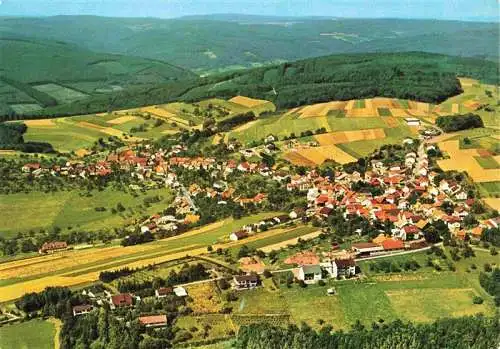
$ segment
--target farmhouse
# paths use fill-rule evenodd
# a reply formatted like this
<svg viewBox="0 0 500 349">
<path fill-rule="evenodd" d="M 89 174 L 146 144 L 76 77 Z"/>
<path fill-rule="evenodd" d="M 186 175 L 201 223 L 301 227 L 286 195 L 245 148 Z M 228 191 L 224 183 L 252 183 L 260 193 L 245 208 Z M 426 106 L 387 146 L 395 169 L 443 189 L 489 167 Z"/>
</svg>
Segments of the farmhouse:
<svg viewBox="0 0 500 349">
<path fill-rule="evenodd" d="M 117 308 L 126 307 L 132 306 L 133 302 L 133 299 L 131 294 L 125 293 L 126 294 L 121 294 L 112 296 L 111 299 L 111 305 Z"/>
<path fill-rule="evenodd" d="M 67 243 L 65 242 L 53 241 L 55 242 L 47 242 L 43 244 L 39 250 L 40 255 L 41 254 L 50 253 L 67 249 Z"/>
<path fill-rule="evenodd" d="M 248 233 L 246 231 L 242 230 L 236 232 L 234 232 L 230 234 L 230 237 L 229 237 L 231 241 L 237 241 L 245 238 L 248 237 Z"/>
<path fill-rule="evenodd" d="M 76 316 L 85 314 L 89 313 L 93 310 L 93 306 L 91 305 L 79 305 L 73 307 L 73 316 Z"/>
<path fill-rule="evenodd" d="M 415 118 L 405 118 L 405 120 L 408 126 L 420 126 L 421 123 L 419 119 Z"/>
<path fill-rule="evenodd" d="M 157 298 L 164 298 L 168 295 L 169 295 L 173 293 L 173 288 L 171 287 L 167 287 L 163 288 L 160 288 L 156 290 L 155 289 L 155 294 Z"/>
<path fill-rule="evenodd" d="M 304 265 L 299 268 L 297 276 L 297 280 L 301 280 L 308 284 L 316 283 L 317 281 L 322 280 L 322 271 L 320 265 Z"/>
<path fill-rule="evenodd" d="M 186 297 L 188 295 L 186 289 L 180 286 L 173 288 L 173 290 L 174 294 L 179 297 Z"/>
<path fill-rule="evenodd" d="M 357 256 L 368 256 L 375 253 L 383 251 L 383 247 L 373 243 L 365 242 L 363 243 L 356 243 L 351 246 L 352 250 L 354 251 Z"/>
<path fill-rule="evenodd" d="M 258 275 L 254 273 L 247 275 L 237 275 L 233 277 L 233 283 L 235 288 L 239 290 L 244 289 L 251 289 L 257 287 L 260 283 L 260 279 Z"/>
<path fill-rule="evenodd" d="M 356 265 L 354 259 L 350 258 L 345 259 L 333 259 L 335 260 L 328 259 L 323 261 L 320 265 L 323 270 L 327 273 L 329 277 L 335 278 L 340 277 L 349 277 L 355 275 L 356 271 Z"/>
<path fill-rule="evenodd" d="M 162 327 L 167 325 L 167 316 L 165 315 L 153 315 L 151 316 L 147 316 L 139 317 L 139 322 L 143 325 L 148 328 L 151 327 Z"/>
</svg>

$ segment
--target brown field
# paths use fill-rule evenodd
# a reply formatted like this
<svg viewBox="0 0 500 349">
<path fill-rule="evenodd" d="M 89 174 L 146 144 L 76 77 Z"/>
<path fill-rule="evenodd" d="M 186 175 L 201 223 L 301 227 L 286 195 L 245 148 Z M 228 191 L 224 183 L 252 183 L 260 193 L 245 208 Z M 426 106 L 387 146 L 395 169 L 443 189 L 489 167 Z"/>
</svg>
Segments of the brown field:
<svg viewBox="0 0 500 349">
<path fill-rule="evenodd" d="M 323 134 L 314 136 L 321 146 L 328 145 L 332 145 L 357 141 L 363 140 L 367 140 L 382 139 L 386 137 L 384 129 L 380 128 L 376 129 L 372 129 L 351 131 L 336 132 Z"/>
<path fill-rule="evenodd" d="M 378 108 L 396 108 L 400 107 L 398 102 L 397 101 L 390 98 L 377 97 L 372 99 L 372 104 L 373 108 L 377 109 Z"/>
<path fill-rule="evenodd" d="M 438 160 L 438 165 L 445 171 L 455 170 L 458 171 L 466 171 L 475 182 L 489 182 L 498 181 L 499 174 L 498 170 L 492 169 L 483 169 L 474 157 L 481 156 L 477 149 L 459 149 L 459 140 L 449 140 L 441 142 L 438 144 L 441 150 L 445 152 L 449 155 L 450 159 Z"/>
<path fill-rule="evenodd" d="M 364 107 L 366 108 L 359 108 L 347 109 L 346 112 L 346 117 L 355 117 L 359 118 L 368 117 L 379 117 L 378 112 L 376 109 L 370 108 Z"/>
<path fill-rule="evenodd" d="M 248 108 L 252 108 L 263 104 L 269 103 L 269 101 L 265 100 L 255 99 L 243 96 L 237 96 L 230 99 L 229 102 L 235 103 L 243 106 Z"/>
<path fill-rule="evenodd" d="M 54 127 L 55 125 L 54 120 L 50 119 L 39 119 L 37 120 L 25 120 L 24 123 L 26 126 L 31 127 L 29 126 L 36 127 Z"/>
<path fill-rule="evenodd" d="M 284 159 L 285 159 L 295 165 L 300 166 L 308 166 L 308 167 L 317 165 L 317 164 L 301 155 L 297 150 L 292 150 L 290 151 L 289 151 L 283 155 Z"/>
<path fill-rule="evenodd" d="M 323 146 L 306 148 L 302 148 L 288 152 L 283 157 L 294 165 L 307 166 L 314 166 L 319 165 L 328 160 L 333 160 L 341 164 L 343 164 L 351 162 L 356 161 L 356 158 L 345 152 L 336 146 L 334 145 L 327 145 Z"/>
<path fill-rule="evenodd" d="M 127 115 L 126 116 L 122 116 L 108 121 L 106 122 L 113 125 L 119 125 L 137 119 L 135 116 Z"/>
</svg>

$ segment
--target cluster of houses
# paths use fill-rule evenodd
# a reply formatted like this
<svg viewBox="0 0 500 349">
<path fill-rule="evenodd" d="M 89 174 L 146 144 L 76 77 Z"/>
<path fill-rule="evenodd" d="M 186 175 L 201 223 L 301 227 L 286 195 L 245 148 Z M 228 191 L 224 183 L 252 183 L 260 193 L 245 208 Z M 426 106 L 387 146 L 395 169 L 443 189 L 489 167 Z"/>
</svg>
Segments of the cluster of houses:
<svg viewBox="0 0 500 349">
<path fill-rule="evenodd" d="M 359 215 L 370 221 L 391 222 L 393 227 L 390 238 L 382 248 L 387 250 L 404 248 L 399 241 L 404 242 L 423 239 L 422 229 L 428 224 L 438 220 L 445 222 L 454 236 L 463 239 L 465 235 L 478 239 L 487 223 L 483 222 L 477 227 L 464 229 L 463 219 L 470 213 L 476 199 L 469 199 L 465 188 L 453 179 L 442 179 L 435 185 L 436 172 L 429 171 L 427 153 L 434 145 L 422 145 L 417 152 L 407 152 L 404 162 L 387 166 L 382 161 L 372 160 L 371 169 L 362 176 L 358 171 L 353 173 L 339 172 L 335 173 L 335 180 L 321 176 L 314 169 L 303 175 L 294 175 L 286 185 L 288 190 L 303 192 L 309 202 L 305 212 L 307 217 L 327 218 L 337 209 L 342 210 L 346 220 Z M 373 195 L 373 188 L 377 189 L 378 195 Z M 352 189 L 356 185 L 362 189 Z M 449 212 L 450 205 L 454 209 Z M 406 248 L 411 248 L 407 243 Z"/>
<path fill-rule="evenodd" d="M 257 223 L 245 225 L 239 230 L 234 232 L 230 233 L 229 238 L 232 241 L 238 241 L 247 238 L 247 237 L 256 233 L 260 231 L 263 231 L 276 226 L 290 222 L 293 220 L 289 215 L 284 214 L 273 217 L 265 219 Z"/>
<path fill-rule="evenodd" d="M 83 290 L 82 295 L 87 296 L 93 303 L 72 306 L 73 316 L 80 316 L 90 313 L 99 307 L 104 305 L 104 303 L 108 304 L 111 310 L 125 308 L 133 307 L 136 302 L 140 302 L 141 298 L 128 293 L 124 293 L 113 295 L 109 291 L 105 290 L 99 293 L 94 293 L 91 291 Z M 161 314 L 156 314 L 154 315 L 141 316 L 137 318 L 139 322 L 146 327 L 165 327 L 168 323 L 167 315 Z M 178 297 L 185 297 L 188 295 L 186 289 L 180 286 L 175 287 L 166 287 L 155 290 L 155 297 L 161 299 L 173 294 Z"/>
</svg>

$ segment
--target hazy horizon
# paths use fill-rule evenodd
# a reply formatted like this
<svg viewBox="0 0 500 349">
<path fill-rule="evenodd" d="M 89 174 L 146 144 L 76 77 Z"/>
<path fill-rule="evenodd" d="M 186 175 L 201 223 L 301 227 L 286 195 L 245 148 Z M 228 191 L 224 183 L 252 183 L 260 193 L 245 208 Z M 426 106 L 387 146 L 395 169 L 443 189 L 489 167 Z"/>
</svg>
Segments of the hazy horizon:
<svg viewBox="0 0 500 349">
<path fill-rule="evenodd" d="M 211 0 L 142 0 L 138 2 L 126 0 L 0 0 L 0 16 L 46 16 L 69 15 L 91 15 L 109 17 L 135 17 L 176 18 L 188 16 L 228 14 L 285 17 L 315 17 L 364 18 L 432 19 L 441 20 L 480 21 L 499 22 L 499 3 L 495 0 L 451 0 L 447 1 L 437 0 L 424 0 L 416 2 L 409 0 L 341 0 L 336 1 L 328 0 L 254 0 L 223 1 Z"/>
</svg>

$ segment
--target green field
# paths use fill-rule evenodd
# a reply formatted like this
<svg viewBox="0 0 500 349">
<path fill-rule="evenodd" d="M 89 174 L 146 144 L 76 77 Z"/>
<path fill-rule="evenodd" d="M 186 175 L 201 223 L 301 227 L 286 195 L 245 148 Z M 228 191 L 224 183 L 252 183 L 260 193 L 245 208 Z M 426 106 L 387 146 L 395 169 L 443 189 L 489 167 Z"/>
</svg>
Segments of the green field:
<svg viewBox="0 0 500 349">
<path fill-rule="evenodd" d="M 55 328 L 53 324 L 47 321 L 35 320 L 0 327 L 0 349 L 54 349 L 54 344 Z"/>
<path fill-rule="evenodd" d="M 481 197 L 496 197 L 500 196 L 500 181 L 495 181 L 497 182 L 490 182 L 476 183 L 476 187 L 477 187 L 480 193 Z"/>
<path fill-rule="evenodd" d="M 12 109 L 17 113 L 21 113 L 20 114 L 24 113 L 28 113 L 38 111 L 42 109 L 42 108 L 39 104 L 31 103 L 26 103 L 22 104 L 11 104 L 10 107 Z"/>
<path fill-rule="evenodd" d="M 378 108 L 378 112 L 380 116 L 392 116 L 392 114 L 389 109 L 390 108 Z"/>
<path fill-rule="evenodd" d="M 487 169 L 498 169 L 500 168 L 500 164 L 496 161 L 494 157 L 490 156 L 486 156 L 488 157 L 475 157 L 475 158 L 482 168 Z"/>
<path fill-rule="evenodd" d="M 169 189 L 156 189 L 147 191 L 147 193 L 136 198 L 130 194 L 108 188 L 102 192 L 94 191 L 90 197 L 83 196 L 78 191 L 49 193 L 33 192 L 28 194 L 20 193 L 0 196 L 0 210 L 9 214 L 20 219 L 0 220 L 0 230 L 4 236 L 11 236 L 20 231 L 25 231 L 41 229 L 48 229 L 55 226 L 62 228 L 72 227 L 76 229 L 86 229 L 95 230 L 119 227 L 142 215 L 155 213 L 168 205 L 172 199 L 172 195 Z M 151 204 L 150 207 L 145 208 L 142 199 L 146 197 L 158 195 L 164 197 L 161 202 Z M 127 210 L 122 213 L 113 214 L 110 209 L 115 207 L 120 202 Z M 106 212 L 96 212 L 95 207 L 106 207 Z"/>
<path fill-rule="evenodd" d="M 207 333 L 208 338 L 220 338 L 232 336 L 234 334 L 235 330 L 229 315 L 219 314 L 205 314 L 207 315 L 188 316 L 184 316 L 177 319 L 175 326 L 185 331 L 189 331 L 193 337 L 190 341 L 200 341 L 206 339 L 204 336 L 204 327 L 208 325 L 209 329 Z"/>
<path fill-rule="evenodd" d="M 303 321 L 315 328 L 321 328 L 319 319 L 337 329 L 347 329 L 358 320 L 368 326 L 380 319 L 387 321 L 398 319 L 410 321 L 425 322 L 445 317 L 452 317 L 482 313 L 492 315 L 495 309 L 492 299 L 479 285 L 478 277 L 484 263 L 498 264 L 498 259 L 487 252 L 476 250 L 476 256 L 455 262 L 456 272 L 446 271 L 437 272 L 433 268 L 425 266 L 427 255 L 424 251 L 410 255 L 389 257 L 383 259 L 401 262 L 410 259 L 417 260 L 422 267 L 416 271 L 390 274 L 369 272 L 368 265 L 373 261 L 365 261 L 358 264 L 368 277 L 363 281 L 350 280 L 346 281 L 329 280 L 327 286 L 310 285 L 303 289 L 294 284 L 290 289 L 283 285 L 277 290 L 273 291 L 266 287 L 250 291 L 238 292 L 239 299 L 232 304 L 236 314 L 289 314 L 293 322 L 299 324 Z M 485 301 L 480 305 L 473 304 L 473 296 L 481 296 Z M 327 296 L 326 289 L 333 286 L 338 293 L 334 296 Z M 474 263 L 478 269 L 470 268 Z M 433 255 L 433 259 L 439 258 Z"/>
<path fill-rule="evenodd" d="M 87 95 L 79 91 L 74 90 L 54 83 L 45 84 L 34 86 L 34 88 L 40 91 L 45 93 L 54 98 L 60 103 L 70 103 L 77 100 L 87 97 Z"/>
</svg>

